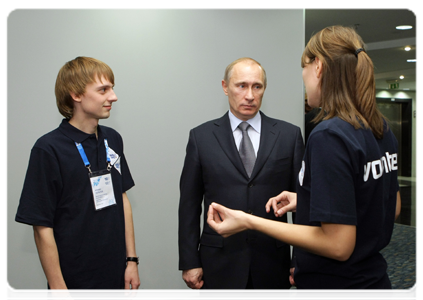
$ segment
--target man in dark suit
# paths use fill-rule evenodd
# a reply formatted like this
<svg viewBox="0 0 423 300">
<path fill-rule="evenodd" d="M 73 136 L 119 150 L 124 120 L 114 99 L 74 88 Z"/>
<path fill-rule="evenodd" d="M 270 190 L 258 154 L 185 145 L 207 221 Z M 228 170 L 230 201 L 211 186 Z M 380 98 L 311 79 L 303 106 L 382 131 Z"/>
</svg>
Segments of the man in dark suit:
<svg viewBox="0 0 423 300">
<path fill-rule="evenodd" d="M 259 111 L 266 86 L 266 73 L 258 62 L 250 58 L 241 58 L 227 66 L 222 84 L 223 90 L 228 97 L 230 109 L 223 117 L 203 124 L 191 130 L 183 169 L 180 181 L 179 228 L 179 269 L 183 271 L 182 276 L 189 288 L 241 289 L 248 288 L 277 289 L 289 288 L 290 249 L 288 245 L 254 231 L 244 231 L 225 239 L 213 231 L 206 223 L 208 207 L 212 202 L 270 219 L 275 219 L 274 214 L 265 212 L 265 205 L 269 199 L 284 190 L 295 191 L 296 178 L 300 169 L 304 148 L 301 132 L 298 127 L 286 122 L 270 118 Z M 204 228 L 200 236 L 200 221 L 204 199 Z M 237 126 L 247 121 L 245 132 Z M 277 219 L 286 222 L 286 216 Z"/>
</svg>

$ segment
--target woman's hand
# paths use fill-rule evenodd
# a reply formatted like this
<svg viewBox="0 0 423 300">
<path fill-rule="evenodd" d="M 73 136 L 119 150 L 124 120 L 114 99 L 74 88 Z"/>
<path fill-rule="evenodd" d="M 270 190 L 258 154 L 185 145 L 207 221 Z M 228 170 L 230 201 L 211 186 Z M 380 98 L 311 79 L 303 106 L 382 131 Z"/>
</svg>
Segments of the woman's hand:
<svg viewBox="0 0 423 300">
<path fill-rule="evenodd" d="M 284 191 L 278 195 L 274 197 L 270 198 L 265 207 L 266 207 L 266 212 L 269 213 L 271 208 L 273 208 L 275 216 L 279 217 L 283 216 L 286 212 L 294 212 L 296 211 L 297 201 L 297 194 L 295 193 L 290 192 L 286 191 Z"/>
<path fill-rule="evenodd" d="M 247 219 L 248 215 L 242 211 L 229 209 L 221 205 L 216 203 L 212 203 L 209 207 L 208 213 L 207 222 L 211 228 L 224 237 L 228 237 L 234 234 L 248 229 Z"/>
</svg>

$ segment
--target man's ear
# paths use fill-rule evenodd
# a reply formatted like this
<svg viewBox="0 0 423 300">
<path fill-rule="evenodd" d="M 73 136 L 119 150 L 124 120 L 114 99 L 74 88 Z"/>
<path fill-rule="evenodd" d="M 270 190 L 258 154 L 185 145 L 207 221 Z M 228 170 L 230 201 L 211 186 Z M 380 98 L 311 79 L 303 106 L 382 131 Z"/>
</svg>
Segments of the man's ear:
<svg viewBox="0 0 423 300">
<path fill-rule="evenodd" d="M 228 94 L 227 89 L 228 87 L 225 80 L 222 80 L 222 87 L 224 92 L 227 97 Z"/>
<path fill-rule="evenodd" d="M 71 92 L 69 93 L 71 97 L 72 97 L 74 101 L 79 102 L 81 101 L 81 97 L 80 96 L 75 94 L 74 92 Z"/>
<path fill-rule="evenodd" d="M 315 57 L 316 69 L 316 74 L 317 78 L 321 79 L 320 78 L 322 74 L 322 61 L 317 57 Z"/>
</svg>

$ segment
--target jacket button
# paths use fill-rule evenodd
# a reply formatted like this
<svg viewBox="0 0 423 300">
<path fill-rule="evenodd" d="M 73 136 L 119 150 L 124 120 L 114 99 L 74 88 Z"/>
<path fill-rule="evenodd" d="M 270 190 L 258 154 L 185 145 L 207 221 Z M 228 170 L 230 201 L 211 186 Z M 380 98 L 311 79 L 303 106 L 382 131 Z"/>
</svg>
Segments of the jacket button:
<svg viewBox="0 0 423 300">
<path fill-rule="evenodd" d="M 254 185 L 255 184 L 251 183 L 247 186 L 250 188 L 254 186 Z"/>
<path fill-rule="evenodd" d="M 253 212 L 250 208 L 248 211 L 249 214 L 253 214 Z"/>
</svg>

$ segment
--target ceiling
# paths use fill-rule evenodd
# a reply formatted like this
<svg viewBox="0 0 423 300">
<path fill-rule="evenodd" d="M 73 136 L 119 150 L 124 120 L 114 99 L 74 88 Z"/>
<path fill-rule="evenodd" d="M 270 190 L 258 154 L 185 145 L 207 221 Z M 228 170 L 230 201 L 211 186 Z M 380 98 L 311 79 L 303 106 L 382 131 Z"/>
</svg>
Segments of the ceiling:
<svg viewBox="0 0 423 300">
<path fill-rule="evenodd" d="M 306 44 L 312 35 L 325 27 L 333 25 L 341 25 L 354 27 L 363 40 L 366 45 L 366 51 L 374 63 L 376 87 L 378 89 L 389 89 L 389 83 L 396 81 L 400 83 L 398 90 L 404 90 L 416 91 L 416 63 L 409 63 L 406 59 L 416 59 L 416 16 L 412 11 L 403 9 L 399 10 L 363 9 L 324 9 L 320 10 L 316 9 L 305 9 L 305 40 Z M 414 27 L 410 30 L 396 30 L 397 25 L 411 25 Z M 411 50 L 407 52 L 403 48 L 410 45 Z M 403 80 L 399 79 L 400 74 L 406 77 Z"/>
</svg>

